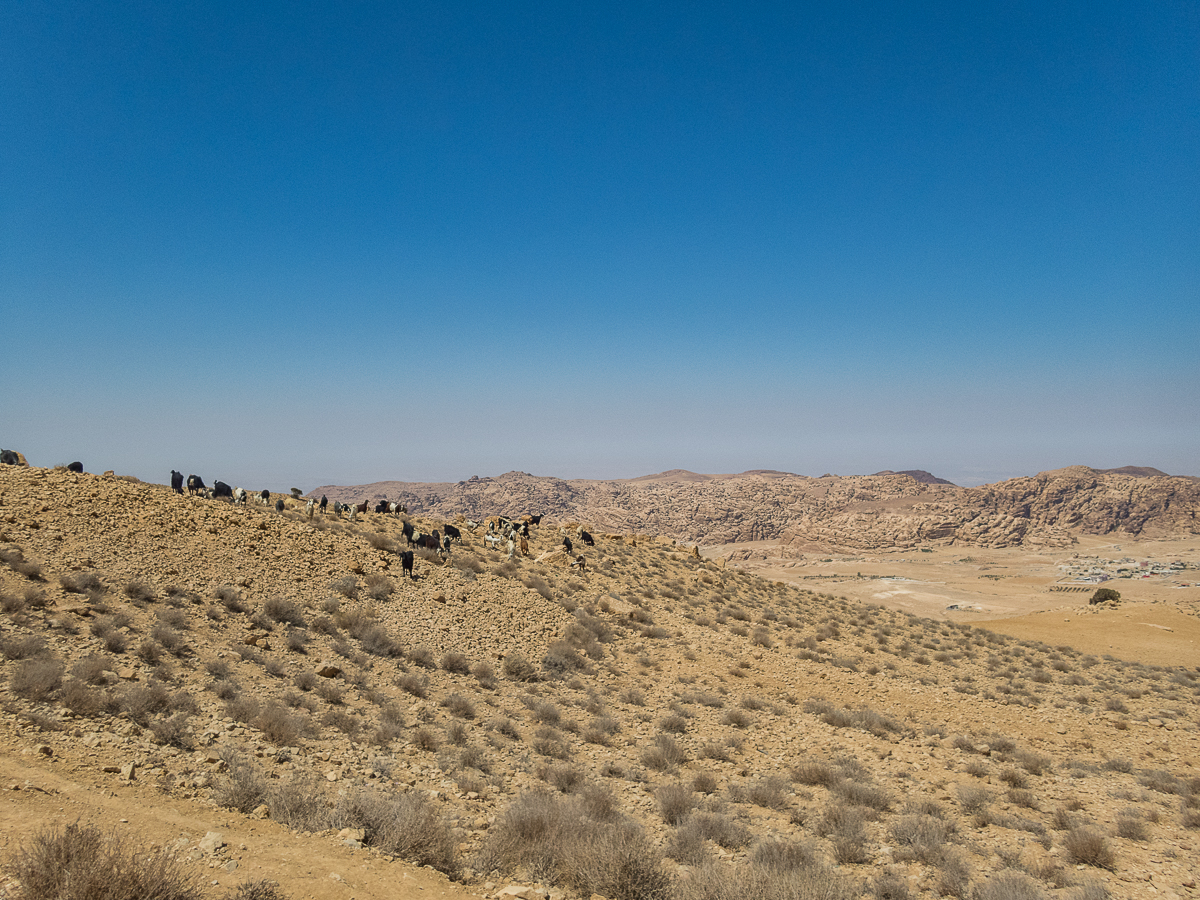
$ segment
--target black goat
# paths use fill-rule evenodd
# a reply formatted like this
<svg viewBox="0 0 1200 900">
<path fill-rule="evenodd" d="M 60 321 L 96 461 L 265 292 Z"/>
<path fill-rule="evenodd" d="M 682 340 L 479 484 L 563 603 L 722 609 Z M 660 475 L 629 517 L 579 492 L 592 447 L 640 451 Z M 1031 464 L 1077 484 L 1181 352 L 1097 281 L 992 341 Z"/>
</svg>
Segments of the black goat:
<svg viewBox="0 0 1200 900">
<path fill-rule="evenodd" d="M 82 474 L 84 470 L 82 462 L 74 461 L 67 465 L 67 470 L 76 474 Z"/>
<path fill-rule="evenodd" d="M 201 477 L 190 473 L 187 479 L 187 489 L 190 496 L 198 493 L 204 493 L 206 489 L 206 485 Z"/>
<path fill-rule="evenodd" d="M 212 495 L 214 499 L 217 498 L 226 497 L 233 500 L 233 491 L 231 486 L 219 480 L 214 482 Z"/>
<path fill-rule="evenodd" d="M 182 494 L 183 490 L 184 476 L 179 472 L 175 470 L 171 470 L 171 489 L 178 494 Z"/>
<path fill-rule="evenodd" d="M 415 578 L 413 573 L 414 563 L 414 552 L 410 549 L 400 554 L 402 567 L 402 575 L 407 575 L 411 578 Z"/>
</svg>

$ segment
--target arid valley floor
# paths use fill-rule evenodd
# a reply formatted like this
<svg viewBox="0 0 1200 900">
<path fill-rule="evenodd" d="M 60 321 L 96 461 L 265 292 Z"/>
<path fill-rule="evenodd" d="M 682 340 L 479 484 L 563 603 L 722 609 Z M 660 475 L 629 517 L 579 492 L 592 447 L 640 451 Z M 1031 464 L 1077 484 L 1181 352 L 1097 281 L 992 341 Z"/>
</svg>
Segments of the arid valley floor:
<svg viewBox="0 0 1200 900">
<path fill-rule="evenodd" d="M 1200 893 L 1200 534 L 1074 535 L 1071 543 L 973 547 L 931 541 L 894 549 L 819 548 L 778 541 L 685 544 L 665 535 L 549 515 L 531 531 L 528 557 L 489 549 L 469 525 L 447 558 L 419 553 L 414 580 L 401 575 L 402 518 L 366 513 L 355 520 L 306 514 L 303 501 L 287 497 L 285 510 L 184 496 L 134 479 L 0 465 L 0 897 L 25 898 L 15 862 L 40 827 L 84 822 L 171 857 L 207 898 L 607 897 L 716 898 L 1187 898 Z M 456 520 L 415 512 L 409 519 L 423 532 Z M 1120 590 L 1119 604 L 1088 605 L 1099 586 Z M 587 564 L 580 572 L 560 547 L 567 535 Z M 1079 582 L 1108 566 L 1112 581 Z M 594 548 L 578 540 L 580 524 L 595 534 Z"/>
</svg>

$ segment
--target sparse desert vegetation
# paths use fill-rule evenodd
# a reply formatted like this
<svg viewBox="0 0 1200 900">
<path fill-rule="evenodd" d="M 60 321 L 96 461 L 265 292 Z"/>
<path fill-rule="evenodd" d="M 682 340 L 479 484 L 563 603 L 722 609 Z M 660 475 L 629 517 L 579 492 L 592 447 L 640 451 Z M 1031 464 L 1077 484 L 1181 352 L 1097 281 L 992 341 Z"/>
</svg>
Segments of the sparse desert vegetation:
<svg viewBox="0 0 1200 900">
<path fill-rule="evenodd" d="M 70 491 L 66 474 L 4 471 L 0 624 L 3 758 L 139 803 L 188 803 L 214 817 L 280 827 L 338 849 L 347 841 L 379 866 L 427 865 L 474 891 L 522 879 L 585 898 L 854 897 L 1148 897 L 1147 883 L 1185 893 L 1200 854 L 1200 679 L 1195 670 L 1106 657 L 850 600 L 723 567 L 670 542 L 595 530 L 585 571 L 567 568 L 558 549 L 575 525 L 545 521 L 530 531 L 530 555 L 508 560 L 468 529 L 448 560 L 418 558 L 415 580 L 400 576 L 403 519 L 380 516 L 357 522 L 174 496 L 154 486 L 94 477 L 98 498 L 80 494 L 68 515 L 23 504 L 48 479 Z M 161 546 L 141 555 L 88 507 L 100 503 L 145 514 Z M 287 889 L 239 872 L 220 887 L 180 882 L 196 894 L 277 900 Z M 64 839 L 103 857 L 108 839 L 84 819 L 37 839 L 40 855 Z M 179 870 L 238 860 L 185 844 Z M 0 859 L 5 873 L 32 872 L 29 850 Z M 51 793 L 18 790 L 19 802 L 62 805 Z M 90 564 L 70 569 L 63 547 Z M 424 533 L 443 523 L 410 517 Z"/>
</svg>

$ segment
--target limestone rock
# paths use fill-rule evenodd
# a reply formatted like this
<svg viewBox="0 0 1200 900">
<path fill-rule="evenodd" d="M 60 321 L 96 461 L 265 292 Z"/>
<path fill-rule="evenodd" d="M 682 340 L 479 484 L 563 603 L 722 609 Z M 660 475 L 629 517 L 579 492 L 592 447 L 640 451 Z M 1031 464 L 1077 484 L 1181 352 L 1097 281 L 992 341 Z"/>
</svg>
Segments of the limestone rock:
<svg viewBox="0 0 1200 900">
<path fill-rule="evenodd" d="M 224 847 L 226 843 L 222 833 L 214 832 L 208 832 L 202 840 L 197 845 L 200 850 L 206 853 L 212 853 Z"/>
</svg>

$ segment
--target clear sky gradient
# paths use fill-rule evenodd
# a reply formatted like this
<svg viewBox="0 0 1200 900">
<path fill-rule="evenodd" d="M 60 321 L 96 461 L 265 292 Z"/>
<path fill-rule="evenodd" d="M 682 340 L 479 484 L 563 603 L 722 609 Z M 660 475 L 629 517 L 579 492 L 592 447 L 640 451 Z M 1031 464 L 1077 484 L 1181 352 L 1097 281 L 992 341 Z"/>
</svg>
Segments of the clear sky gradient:
<svg viewBox="0 0 1200 900">
<path fill-rule="evenodd" d="M 72 461 L 164 482 L 172 468 L 255 488 L 385 480 L 456 480 L 514 469 L 564 477 L 629 477 L 677 467 L 709 473 L 771 468 L 813 475 L 921 467 L 965 485 L 1071 465 L 1152 465 L 1174 474 L 1200 474 L 1200 7 L 1195 2 L 654 4 L 462 3 L 0 3 L 0 443 L 45 466 Z"/>
</svg>

